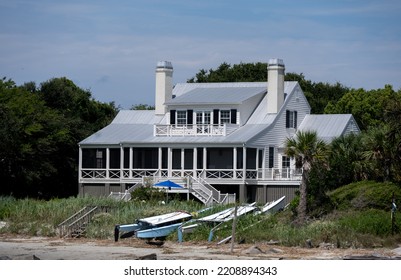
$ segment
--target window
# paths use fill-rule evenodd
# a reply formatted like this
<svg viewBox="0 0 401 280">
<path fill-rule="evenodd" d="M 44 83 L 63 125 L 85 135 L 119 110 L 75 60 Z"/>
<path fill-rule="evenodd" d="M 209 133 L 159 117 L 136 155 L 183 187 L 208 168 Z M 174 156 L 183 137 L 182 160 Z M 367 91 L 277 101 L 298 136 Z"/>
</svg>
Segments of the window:
<svg viewBox="0 0 401 280">
<path fill-rule="evenodd" d="M 274 147 L 269 147 L 269 168 L 273 168 L 274 166 Z"/>
<path fill-rule="evenodd" d="M 289 178 L 290 174 L 290 157 L 284 156 L 282 156 L 282 175 L 281 173 L 282 178 Z"/>
<path fill-rule="evenodd" d="M 209 111 L 199 111 L 197 112 L 196 113 L 196 124 L 200 125 L 203 124 L 210 124 L 211 120 L 211 112 Z"/>
<path fill-rule="evenodd" d="M 263 159 L 264 154 L 264 150 L 263 149 L 259 149 L 258 152 L 258 168 L 263 168 L 263 163 L 264 157 Z"/>
<path fill-rule="evenodd" d="M 290 168 L 290 157 L 284 156 L 282 156 L 282 167 L 283 169 L 288 168 Z"/>
<path fill-rule="evenodd" d="M 185 126 L 187 123 L 187 111 L 177 111 L 176 114 L 177 114 L 176 121 L 177 126 Z"/>
<path fill-rule="evenodd" d="M 293 111 L 287 110 L 286 113 L 286 128 L 297 128 L 297 111 Z"/>
<path fill-rule="evenodd" d="M 220 124 L 229 123 L 231 122 L 231 117 L 230 112 L 232 111 L 228 110 L 221 110 L 220 113 Z"/>
</svg>

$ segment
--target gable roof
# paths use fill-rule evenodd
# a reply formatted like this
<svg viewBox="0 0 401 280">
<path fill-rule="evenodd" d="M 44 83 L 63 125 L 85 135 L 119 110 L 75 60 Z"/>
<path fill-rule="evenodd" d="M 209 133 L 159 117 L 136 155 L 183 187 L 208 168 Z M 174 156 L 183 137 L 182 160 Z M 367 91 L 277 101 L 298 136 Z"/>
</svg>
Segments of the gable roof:
<svg viewBox="0 0 401 280">
<path fill-rule="evenodd" d="M 325 114 L 321 115 L 306 115 L 306 116 L 300 125 L 298 129 L 302 131 L 316 131 L 319 138 L 327 142 L 331 142 L 335 138 L 346 133 L 349 125 L 354 125 L 356 129 L 352 128 L 350 129 L 355 131 L 352 132 L 359 132 L 359 128 L 356 126 L 356 122 L 351 114 Z"/>
</svg>

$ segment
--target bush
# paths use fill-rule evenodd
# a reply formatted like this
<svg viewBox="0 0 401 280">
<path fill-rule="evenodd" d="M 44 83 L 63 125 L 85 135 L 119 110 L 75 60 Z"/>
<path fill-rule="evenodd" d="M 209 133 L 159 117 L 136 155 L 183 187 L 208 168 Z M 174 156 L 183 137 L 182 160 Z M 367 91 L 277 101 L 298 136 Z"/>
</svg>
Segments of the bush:
<svg viewBox="0 0 401 280">
<path fill-rule="evenodd" d="M 166 192 L 162 190 L 157 189 L 150 187 L 140 187 L 135 189 L 135 190 L 131 192 L 131 196 L 134 200 L 139 201 L 165 201 L 167 197 Z"/>
<path fill-rule="evenodd" d="M 342 210 L 355 209 L 368 209 L 370 208 L 386 210 L 390 210 L 393 194 L 394 193 L 396 200 L 396 204 L 400 206 L 401 198 L 401 189 L 396 185 L 392 183 L 382 183 L 370 181 L 360 181 L 362 182 L 353 183 L 339 188 L 333 191 L 328 194 L 332 203 L 336 209 Z"/>
</svg>

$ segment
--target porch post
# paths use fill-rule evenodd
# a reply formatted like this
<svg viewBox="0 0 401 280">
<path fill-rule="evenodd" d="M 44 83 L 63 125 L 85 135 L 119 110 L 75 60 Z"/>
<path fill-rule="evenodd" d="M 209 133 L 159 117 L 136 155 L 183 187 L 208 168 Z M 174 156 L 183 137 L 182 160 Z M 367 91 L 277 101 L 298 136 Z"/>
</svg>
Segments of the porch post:
<svg viewBox="0 0 401 280">
<path fill-rule="evenodd" d="M 129 178 L 132 178 L 133 168 L 133 148 L 131 147 L 129 147 Z"/>
<path fill-rule="evenodd" d="M 203 169 L 206 170 L 207 168 L 207 147 L 204 147 L 203 152 Z M 207 176 L 207 174 L 205 174 L 205 179 Z"/>
<path fill-rule="evenodd" d="M 244 180 L 248 179 L 246 177 L 246 171 L 247 167 L 246 165 L 247 159 L 246 150 L 247 150 L 245 146 L 243 148 L 243 178 Z"/>
<path fill-rule="evenodd" d="M 160 171 L 161 173 L 162 165 L 162 149 L 160 146 L 158 149 L 158 162 L 159 176 L 161 176 Z"/>
<path fill-rule="evenodd" d="M 234 147 L 233 150 L 233 179 L 236 179 L 237 177 L 236 173 L 237 169 L 237 147 Z"/>
<path fill-rule="evenodd" d="M 172 151 L 171 147 L 168 147 L 167 158 L 168 156 L 168 165 L 167 163 L 168 171 L 168 177 L 172 177 Z"/>
<path fill-rule="evenodd" d="M 185 149 L 182 148 L 181 151 L 181 175 L 183 178 L 184 174 L 185 158 Z"/>
<path fill-rule="evenodd" d="M 239 187 L 239 202 L 242 203 L 246 202 L 247 192 L 246 187 L 248 186 L 245 184 L 240 184 Z"/>
<path fill-rule="evenodd" d="M 197 176 L 197 164 L 198 150 L 195 146 L 194 148 L 193 151 L 193 177 L 196 178 Z"/>
<path fill-rule="evenodd" d="M 82 148 L 83 147 L 79 146 L 79 161 L 78 166 L 79 174 L 78 173 L 79 182 L 82 178 L 82 159 L 83 161 L 82 152 Z"/>
<path fill-rule="evenodd" d="M 124 178 L 123 173 L 124 175 L 123 171 L 124 167 L 124 149 L 122 144 L 120 144 L 120 180 Z"/>
<path fill-rule="evenodd" d="M 106 148 L 106 178 L 109 178 L 110 166 L 110 148 Z"/>
</svg>

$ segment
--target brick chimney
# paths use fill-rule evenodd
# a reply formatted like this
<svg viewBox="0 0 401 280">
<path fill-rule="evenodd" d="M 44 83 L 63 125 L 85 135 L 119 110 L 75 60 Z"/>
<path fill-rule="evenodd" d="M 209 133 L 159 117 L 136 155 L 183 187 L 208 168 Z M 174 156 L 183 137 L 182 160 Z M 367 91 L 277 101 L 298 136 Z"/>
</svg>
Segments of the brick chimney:
<svg viewBox="0 0 401 280">
<path fill-rule="evenodd" d="M 284 102 L 284 74 L 285 68 L 284 63 L 282 59 L 269 59 L 268 64 L 268 82 L 267 103 L 268 101 L 267 107 L 268 113 L 277 113 L 280 109 Z"/>
<path fill-rule="evenodd" d="M 167 111 L 164 103 L 172 99 L 173 81 L 172 79 L 173 75 L 173 67 L 171 62 L 165 61 L 158 61 L 156 69 L 156 79 L 155 102 L 155 115 L 164 115 Z"/>
</svg>

